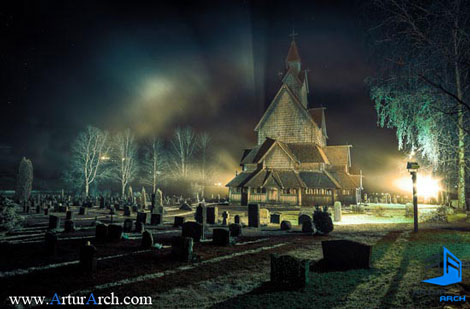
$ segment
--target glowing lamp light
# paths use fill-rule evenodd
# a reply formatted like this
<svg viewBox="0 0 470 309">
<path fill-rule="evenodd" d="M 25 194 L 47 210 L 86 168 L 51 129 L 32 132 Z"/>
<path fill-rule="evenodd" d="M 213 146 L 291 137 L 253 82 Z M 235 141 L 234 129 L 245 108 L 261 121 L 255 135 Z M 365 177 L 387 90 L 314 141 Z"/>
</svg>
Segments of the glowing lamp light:
<svg viewBox="0 0 470 309">
<path fill-rule="evenodd" d="M 417 178 L 417 186 L 418 196 L 422 197 L 426 199 L 433 197 L 437 198 L 439 193 L 441 190 L 440 184 L 440 180 L 433 177 L 429 175 L 419 175 Z M 412 193 L 413 185 L 408 176 L 394 180 L 394 186 L 403 191 L 407 192 Z"/>
<path fill-rule="evenodd" d="M 105 161 L 106 161 L 110 159 L 110 157 L 106 155 L 102 155 L 100 158 L 100 160 Z"/>
</svg>

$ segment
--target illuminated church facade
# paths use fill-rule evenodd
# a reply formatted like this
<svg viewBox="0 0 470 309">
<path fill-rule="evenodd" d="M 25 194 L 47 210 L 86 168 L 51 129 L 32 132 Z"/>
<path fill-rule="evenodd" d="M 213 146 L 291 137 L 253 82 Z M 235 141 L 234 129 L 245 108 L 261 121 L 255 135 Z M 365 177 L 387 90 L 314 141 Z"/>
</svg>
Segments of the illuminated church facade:
<svg viewBox="0 0 470 309">
<path fill-rule="evenodd" d="M 240 163 L 242 170 L 226 185 L 229 189 L 229 198 L 231 203 L 245 205 L 252 203 L 278 205 L 295 205 L 299 206 L 330 205 L 339 200 L 344 204 L 354 204 L 360 200 L 362 185 L 362 176 L 350 174 L 351 160 L 350 145 L 329 146 L 325 118 L 325 107 L 310 108 L 308 100 L 309 89 L 307 71 L 302 69 L 301 62 L 295 40 L 293 38 L 286 59 L 286 71 L 282 79 L 282 85 L 255 128 L 257 135 L 257 145 L 252 148 L 244 150 Z"/>
</svg>

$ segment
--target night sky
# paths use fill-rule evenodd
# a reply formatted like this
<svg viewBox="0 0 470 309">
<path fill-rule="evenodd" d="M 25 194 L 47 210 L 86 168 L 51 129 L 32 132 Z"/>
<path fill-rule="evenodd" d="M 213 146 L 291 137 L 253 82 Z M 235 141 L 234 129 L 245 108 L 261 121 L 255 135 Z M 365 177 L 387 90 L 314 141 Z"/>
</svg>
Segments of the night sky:
<svg viewBox="0 0 470 309">
<path fill-rule="evenodd" d="M 389 179 L 398 175 L 397 167 L 404 169 L 393 130 L 376 128 L 376 114 L 363 79 L 374 74 L 359 1 L 270 1 L 266 2 L 230 1 L 167 3 L 128 1 L 11 1 L 0 5 L 0 74 L 1 82 L 0 189 L 13 189 L 17 166 L 22 156 L 30 157 L 34 166 L 34 188 L 58 189 L 61 172 L 66 166 L 71 143 L 78 133 L 89 124 L 114 132 L 128 127 L 134 130 L 140 140 L 154 134 L 167 139 L 176 126 L 192 125 L 196 131 L 208 131 L 212 137 L 217 180 L 226 183 L 235 172 L 243 149 L 254 145 L 257 139 L 253 130 L 266 107 L 280 86 L 279 72 L 284 72 L 284 61 L 290 42 L 289 34 L 294 27 L 299 34 L 297 41 L 303 66 L 309 69 L 311 107 L 323 106 L 327 108 L 327 127 L 330 145 L 349 143 L 353 145 L 352 156 L 354 173 L 362 169 L 366 177 L 366 189 L 372 192 L 389 189 Z"/>
</svg>

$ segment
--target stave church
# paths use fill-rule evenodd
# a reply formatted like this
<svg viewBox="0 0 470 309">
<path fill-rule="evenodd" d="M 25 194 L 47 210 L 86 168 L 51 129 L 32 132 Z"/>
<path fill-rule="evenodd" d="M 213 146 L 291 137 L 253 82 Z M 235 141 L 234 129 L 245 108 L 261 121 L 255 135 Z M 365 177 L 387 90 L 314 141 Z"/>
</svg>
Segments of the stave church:
<svg viewBox="0 0 470 309">
<path fill-rule="evenodd" d="M 362 175 L 354 175 L 350 173 L 351 162 L 350 145 L 327 145 L 328 139 L 324 107 L 311 107 L 308 102 L 309 86 L 307 71 L 302 69 L 302 64 L 294 36 L 285 61 L 285 71 L 280 88 L 256 126 L 254 130 L 257 134 L 257 145 L 243 151 L 240 163 L 242 170 L 226 185 L 229 189 L 230 204 L 243 205 L 254 203 L 265 205 L 281 205 L 304 206 L 331 205 L 336 201 L 341 201 L 343 205 L 354 204 L 360 201 L 362 186 Z"/>
</svg>

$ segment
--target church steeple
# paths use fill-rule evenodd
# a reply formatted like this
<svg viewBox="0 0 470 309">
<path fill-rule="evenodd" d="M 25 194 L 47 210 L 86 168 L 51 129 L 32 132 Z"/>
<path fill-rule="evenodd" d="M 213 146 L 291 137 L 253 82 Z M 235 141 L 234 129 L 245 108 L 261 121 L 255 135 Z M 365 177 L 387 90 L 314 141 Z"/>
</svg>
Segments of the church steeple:
<svg viewBox="0 0 470 309">
<path fill-rule="evenodd" d="M 291 44 L 286 59 L 286 69 L 288 70 L 291 68 L 296 70 L 296 72 L 300 72 L 301 66 L 301 61 L 295 40 L 295 36 L 299 35 L 293 31 L 290 35 L 292 38 Z"/>
</svg>

